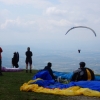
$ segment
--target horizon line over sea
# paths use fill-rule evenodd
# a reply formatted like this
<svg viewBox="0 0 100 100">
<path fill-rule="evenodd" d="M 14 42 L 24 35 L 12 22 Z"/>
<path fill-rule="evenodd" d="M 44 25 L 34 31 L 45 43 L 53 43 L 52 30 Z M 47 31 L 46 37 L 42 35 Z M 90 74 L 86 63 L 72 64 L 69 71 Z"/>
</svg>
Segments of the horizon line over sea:
<svg viewBox="0 0 100 100">
<path fill-rule="evenodd" d="M 33 69 L 37 69 L 38 70 L 42 69 L 46 66 L 48 62 L 51 62 L 52 64 L 52 68 L 54 71 L 67 72 L 71 72 L 77 69 L 78 67 L 79 69 L 79 62 L 83 61 L 86 62 L 86 67 L 87 67 L 91 68 L 94 72 L 95 74 L 99 74 L 100 72 L 100 51 L 98 50 L 92 51 L 94 50 L 86 50 L 82 49 L 80 53 L 78 53 L 77 49 L 74 49 L 56 50 L 50 49 L 52 50 L 46 49 L 41 50 L 43 49 L 33 48 L 31 46 L 31 50 L 33 53 L 32 62 L 33 60 Z M 2 60 L 2 66 L 5 67 L 12 68 L 11 60 L 13 56 L 13 53 L 16 51 L 20 52 L 19 53 L 19 68 L 21 68 L 25 69 L 25 53 L 27 49 L 26 45 L 25 47 L 20 48 L 16 47 L 17 48 L 12 47 L 11 46 L 9 50 L 7 47 L 3 47 Z"/>
</svg>

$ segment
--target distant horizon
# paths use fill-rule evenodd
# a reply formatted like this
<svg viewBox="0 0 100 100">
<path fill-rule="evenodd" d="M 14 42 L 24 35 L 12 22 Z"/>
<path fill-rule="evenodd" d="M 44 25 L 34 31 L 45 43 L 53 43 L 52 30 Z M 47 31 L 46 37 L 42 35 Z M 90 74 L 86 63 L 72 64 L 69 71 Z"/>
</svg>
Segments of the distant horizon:
<svg viewBox="0 0 100 100">
<path fill-rule="evenodd" d="M 95 73 L 100 73 L 100 60 L 99 62 L 100 56 L 100 51 L 89 51 L 85 50 L 87 51 L 82 50 L 79 54 L 78 51 L 79 50 L 56 50 L 52 49 L 54 50 L 48 50 L 50 49 L 46 50 L 36 49 L 32 48 L 33 55 L 32 59 L 33 57 L 33 70 L 34 68 L 40 70 L 38 69 L 43 69 L 45 65 L 49 62 L 51 62 L 53 66 L 52 67 L 53 70 L 58 71 L 73 71 L 73 70 L 78 68 L 79 66 L 79 62 L 81 61 L 85 61 L 86 63 L 86 67 L 89 67 L 93 69 L 94 71 L 95 69 Z M 13 52 L 16 52 L 14 51 L 17 47 L 15 48 L 14 49 L 12 45 L 9 49 L 9 45 L 8 47 L 4 47 L 3 50 L 4 50 L 2 54 L 2 66 L 6 67 L 10 67 L 10 68 L 12 67 L 11 63 L 11 59 L 13 56 Z M 25 53 L 27 49 L 26 46 L 21 47 L 23 48 L 19 48 L 15 51 L 18 51 L 20 56 L 19 64 L 19 68 L 24 68 L 25 70 Z"/>
<path fill-rule="evenodd" d="M 38 45 L 33 45 L 23 44 L 19 45 L 21 44 L 14 44 L 4 45 L 0 45 L 0 47 L 4 48 L 3 47 L 6 49 L 10 49 L 10 47 L 15 47 L 12 49 L 16 48 L 15 49 L 19 48 L 18 49 L 20 48 L 20 50 L 23 46 L 24 49 L 28 49 L 26 48 L 29 47 L 32 49 L 42 49 L 47 50 L 45 49 L 54 50 L 73 50 L 74 49 L 75 50 L 82 49 L 86 51 L 86 50 L 90 50 L 95 51 L 100 50 L 100 46 L 99 45 L 98 47 L 99 43 L 92 44 L 90 45 L 89 43 L 83 44 L 84 43 L 80 44 L 82 43 L 76 44 L 74 43 L 70 44 L 66 43 L 61 45 L 59 43 L 59 45 L 57 48 L 55 44 L 52 44 L 52 46 L 50 45 L 40 45 L 42 46 Z"/>
</svg>

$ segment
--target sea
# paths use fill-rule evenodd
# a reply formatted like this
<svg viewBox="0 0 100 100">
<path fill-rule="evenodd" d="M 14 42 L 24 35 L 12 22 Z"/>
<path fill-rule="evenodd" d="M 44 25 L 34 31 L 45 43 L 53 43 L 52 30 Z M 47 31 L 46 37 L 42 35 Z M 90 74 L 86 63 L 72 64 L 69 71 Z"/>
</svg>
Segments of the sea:
<svg viewBox="0 0 100 100">
<path fill-rule="evenodd" d="M 71 72 L 77 69 L 78 67 L 79 69 L 79 64 L 82 60 L 83 61 L 86 63 L 86 67 L 91 68 L 94 72 L 96 74 L 100 74 L 100 50 L 88 50 L 84 49 L 79 53 L 77 49 L 48 49 L 42 48 L 44 49 L 33 47 L 31 47 L 31 51 L 33 52 L 32 62 L 33 60 L 32 69 L 36 69 L 38 70 L 42 69 L 46 66 L 48 62 L 51 62 L 52 64 L 52 68 L 54 71 L 67 72 Z M 12 65 L 11 60 L 13 56 L 14 51 L 15 52 L 19 52 L 19 68 L 25 69 L 25 53 L 27 49 L 27 46 L 2 46 L 3 50 L 2 57 L 2 65 L 3 67 L 12 68 Z"/>
</svg>

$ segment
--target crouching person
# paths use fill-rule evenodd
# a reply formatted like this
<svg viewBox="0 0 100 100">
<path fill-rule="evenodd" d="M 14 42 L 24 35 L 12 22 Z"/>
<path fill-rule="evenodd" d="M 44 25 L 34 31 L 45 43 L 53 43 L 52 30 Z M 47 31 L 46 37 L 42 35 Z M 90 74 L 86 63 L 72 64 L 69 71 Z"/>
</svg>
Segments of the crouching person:
<svg viewBox="0 0 100 100">
<path fill-rule="evenodd" d="M 79 63 L 80 67 L 81 68 L 79 68 L 73 72 L 73 75 L 71 81 L 85 81 L 94 80 L 95 78 L 94 72 L 89 68 L 86 68 L 85 65 L 86 65 L 85 62 L 81 62 Z"/>
<path fill-rule="evenodd" d="M 51 70 L 52 64 L 53 63 L 49 62 L 48 61 L 47 66 L 43 67 L 45 68 L 39 71 L 34 75 L 32 79 L 35 79 L 40 78 L 44 80 L 54 80 L 55 82 L 56 78 L 56 77 L 53 73 L 52 68 Z"/>
</svg>

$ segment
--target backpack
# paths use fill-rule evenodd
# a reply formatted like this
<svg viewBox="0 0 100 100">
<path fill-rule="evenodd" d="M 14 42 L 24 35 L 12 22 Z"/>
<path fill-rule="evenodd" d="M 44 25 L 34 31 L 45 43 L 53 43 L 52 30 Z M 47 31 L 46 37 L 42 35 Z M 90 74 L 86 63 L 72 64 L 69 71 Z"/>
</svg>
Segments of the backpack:
<svg viewBox="0 0 100 100">
<path fill-rule="evenodd" d="M 91 69 L 87 68 L 80 68 L 82 69 L 78 72 L 73 74 L 71 81 L 83 81 L 90 80 L 94 80 L 94 76 L 95 78 L 94 73 Z"/>
</svg>

